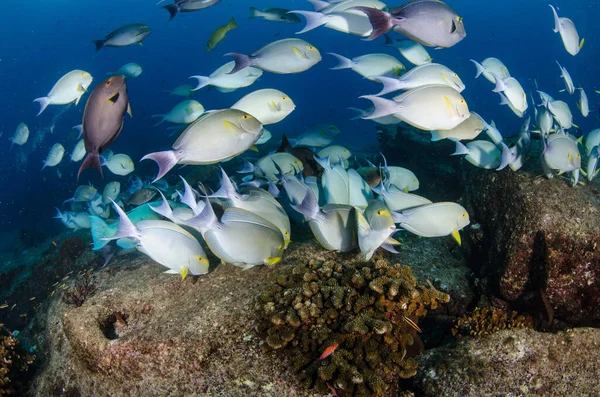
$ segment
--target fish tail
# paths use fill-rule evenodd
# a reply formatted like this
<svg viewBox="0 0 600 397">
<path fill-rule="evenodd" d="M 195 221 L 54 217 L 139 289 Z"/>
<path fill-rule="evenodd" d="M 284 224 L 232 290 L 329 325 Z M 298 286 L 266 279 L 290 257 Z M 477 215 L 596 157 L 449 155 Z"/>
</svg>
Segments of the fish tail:
<svg viewBox="0 0 600 397">
<path fill-rule="evenodd" d="M 323 9 L 331 6 L 331 3 L 325 2 L 327 1 L 317 0 L 308 0 L 311 4 L 313 7 L 315 11 L 319 11 Z"/>
<path fill-rule="evenodd" d="M 153 126 L 157 126 L 161 124 L 166 121 L 166 115 L 162 114 L 155 114 L 157 115 L 152 115 L 151 118 L 157 117 L 162 118 Z"/>
<path fill-rule="evenodd" d="M 169 150 L 171 151 L 166 151 L 151 153 L 144 156 L 141 160 L 150 159 L 156 162 L 159 168 L 158 174 L 152 183 L 153 183 L 160 179 L 167 173 L 177 164 L 180 159 L 173 150 Z"/>
<path fill-rule="evenodd" d="M 337 59 L 338 63 L 337 65 L 331 68 L 330 69 L 330 70 L 334 70 L 347 69 L 352 68 L 356 64 L 350 59 L 335 53 L 330 52 L 326 54 L 328 54 L 333 56 Z"/>
<path fill-rule="evenodd" d="M 168 11 L 170 15 L 169 21 L 171 21 L 179 12 L 179 6 L 178 8 L 177 4 L 170 4 L 172 5 L 168 5 L 161 7 Z"/>
<path fill-rule="evenodd" d="M 289 13 L 298 14 L 304 16 L 306 20 L 306 26 L 301 30 L 295 33 L 300 34 L 307 32 L 325 24 L 329 21 L 330 17 L 323 13 L 319 12 L 298 10 L 294 10 Z"/>
<path fill-rule="evenodd" d="M 158 191 L 162 198 L 162 203 L 158 206 L 153 206 L 149 204 L 147 205 L 149 206 L 151 210 L 164 217 L 172 221 L 173 222 L 175 222 L 175 217 L 173 212 L 167 200 L 164 195 L 161 191 Z"/>
<path fill-rule="evenodd" d="M 103 173 L 100 162 L 100 157 L 98 152 L 92 152 L 87 155 L 80 168 L 77 175 L 78 179 L 80 175 L 85 169 L 90 168 L 94 168 L 98 170 L 103 177 Z"/>
<path fill-rule="evenodd" d="M 235 63 L 234 68 L 229 72 L 226 74 L 232 74 L 237 72 L 253 64 L 253 59 L 247 55 L 235 53 L 228 53 L 224 55 L 230 56 L 234 59 Z"/>
<path fill-rule="evenodd" d="M 374 110 L 369 116 L 363 117 L 363 119 L 371 119 L 388 116 L 394 114 L 398 109 L 398 105 L 395 101 L 370 95 L 369 95 L 359 97 L 362 98 L 367 99 L 373 102 Z"/>
<path fill-rule="evenodd" d="M 12 151 L 14 145 L 14 141 L 13 138 L 9 138 L 11 141 L 11 143 L 9 151 Z"/>
<path fill-rule="evenodd" d="M 375 39 L 391 30 L 393 26 L 391 14 L 387 12 L 381 11 L 374 8 L 366 7 L 353 7 L 353 8 L 366 14 L 372 26 L 373 30 L 370 36 L 366 40 L 370 41 Z"/>
<path fill-rule="evenodd" d="M 314 193 L 311 188 L 306 189 L 306 194 L 302 202 L 298 205 L 292 205 L 292 208 L 301 214 L 310 219 L 314 219 L 317 215 L 320 210 L 317 199 Z"/>
<path fill-rule="evenodd" d="M 469 149 L 463 144 L 459 141 L 456 141 L 456 147 L 455 152 L 450 155 L 465 155 L 469 154 Z"/>
<path fill-rule="evenodd" d="M 45 110 L 50 103 L 50 98 L 48 97 L 39 97 L 41 98 L 37 98 L 32 102 L 38 102 L 40 105 L 40 109 L 37 115 L 38 116 Z"/>
<path fill-rule="evenodd" d="M 110 237 L 106 237 L 101 239 L 106 241 L 115 240 L 123 238 L 128 238 L 139 242 L 139 235 L 138 230 L 122 209 L 111 199 L 113 207 L 119 216 L 119 222 L 117 230 L 115 234 Z"/>
<path fill-rule="evenodd" d="M 229 22 L 228 25 L 228 30 L 231 30 L 238 27 L 238 25 L 235 21 L 234 17 L 232 17 Z"/>
<path fill-rule="evenodd" d="M 190 77 L 191 80 L 193 78 L 198 80 L 198 85 L 193 89 L 190 91 L 195 91 L 199 90 L 204 87 L 210 85 L 210 84 L 212 80 L 210 77 L 204 76 L 195 75 Z"/>
<path fill-rule="evenodd" d="M 250 173 L 254 172 L 255 168 L 254 165 L 247 160 L 244 160 L 244 165 L 242 169 L 237 171 L 237 173 Z"/>
<path fill-rule="evenodd" d="M 368 112 L 362 109 L 353 107 L 348 107 L 347 109 L 352 111 L 356 113 L 356 115 L 351 118 L 351 120 L 355 120 L 360 119 L 363 117 L 368 116 Z"/>
<path fill-rule="evenodd" d="M 51 219 L 61 219 L 63 218 L 63 214 L 61 212 L 58 208 L 55 208 L 57 212 L 55 216 Z"/>
<path fill-rule="evenodd" d="M 402 89 L 403 87 L 402 81 L 398 80 L 397 78 L 393 78 L 384 76 L 371 76 L 370 78 L 378 81 L 383 84 L 382 90 L 374 96 L 380 96 Z"/>
<path fill-rule="evenodd" d="M 257 15 L 258 9 L 254 7 L 250 7 L 249 10 L 249 19 L 253 19 L 257 17 Z"/>
<path fill-rule="evenodd" d="M 435 131 L 431 131 L 431 141 L 438 141 L 444 139 L 440 131 L 434 130 Z"/>
<path fill-rule="evenodd" d="M 108 226 L 106 222 L 102 219 L 96 216 L 90 216 L 91 229 L 90 229 L 93 242 L 92 250 L 99 250 L 106 246 L 110 241 L 105 239 L 112 236 L 111 231 Z"/>
<path fill-rule="evenodd" d="M 485 68 L 478 62 L 472 59 L 471 58 L 471 62 L 473 62 L 476 67 L 476 74 L 475 78 L 478 78 L 485 70 Z"/>
<path fill-rule="evenodd" d="M 512 159 L 512 155 L 510 150 L 507 145 L 503 142 L 501 142 L 502 149 L 502 154 L 501 163 L 497 169 L 495 170 L 500 171 L 510 164 L 510 163 Z"/>
<path fill-rule="evenodd" d="M 98 52 L 103 48 L 105 44 L 105 40 L 95 40 L 93 41 L 95 45 L 96 52 Z"/>
</svg>

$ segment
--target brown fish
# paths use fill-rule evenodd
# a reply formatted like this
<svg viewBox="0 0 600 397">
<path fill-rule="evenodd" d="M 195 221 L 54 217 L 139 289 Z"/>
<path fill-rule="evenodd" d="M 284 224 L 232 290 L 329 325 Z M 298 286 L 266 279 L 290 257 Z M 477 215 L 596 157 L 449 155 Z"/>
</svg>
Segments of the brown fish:
<svg viewBox="0 0 600 397">
<path fill-rule="evenodd" d="M 82 126 L 86 152 L 88 153 L 79 170 L 78 177 L 85 168 L 96 168 L 102 174 L 99 154 L 115 140 L 122 129 L 124 121 L 124 116 L 127 111 L 131 117 L 131 109 L 129 103 L 125 76 L 120 75 L 110 77 L 104 81 L 93 90 L 87 101 L 83 117 Z"/>
<path fill-rule="evenodd" d="M 135 192 L 130 198 L 128 202 L 129 205 L 139 206 L 148 202 L 158 193 L 155 189 L 146 188 L 142 188 Z"/>
<path fill-rule="evenodd" d="M 284 133 L 282 137 L 282 142 L 280 146 L 277 150 L 277 152 L 287 152 L 291 154 L 302 162 L 304 168 L 302 172 L 305 177 L 312 176 L 321 177 L 323 170 L 323 168 L 318 164 L 314 158 L 317 154 L 310 149 L 305 147 L 292 147 Z"/>
</svg>

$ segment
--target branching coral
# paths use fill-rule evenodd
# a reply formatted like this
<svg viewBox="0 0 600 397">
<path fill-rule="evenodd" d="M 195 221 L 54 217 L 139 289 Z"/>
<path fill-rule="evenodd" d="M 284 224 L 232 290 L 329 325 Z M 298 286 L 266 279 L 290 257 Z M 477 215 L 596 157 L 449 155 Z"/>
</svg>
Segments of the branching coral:
<svg viewBox="0 0 600 397">
<path fill-rule="evenodd" d="M 16 395 L 14 380 L 21 374 L 26 372 L 36 358 L 22 349 L 18 340 L 4 329 L 0 329 L 0 396 Z"/>
<path fill-rule="evenodd" d="M 64 303 L 80 307 L 84 304 L 88 297 L 94 294 L 97 288 L 92 274 L 86 271 L 73 285 L 63 292 L 62 299 Z"/>
<path fill-rule="evenodd" d="M 529 316 L 519 315 L 516 311 L 508 312 L 505 310 L 497 308 L 477 308 L 471 313 L 459 318 L 455 326 L 452 330 L 453 335 L 468 335 L 475 336 L 488 335 L 503 329 L 522 328 L 533 328 L 533 319 Z"/>
<path fill-rule="evenodd" d="M 328 393 L 334 388 L 339 396 L 365 396 L 382 395 L 393 388 L 399 377 L 404 378 L 412 377 L 416 372 L 417 362 L 413 357 L 421 351 L 421 342 L 418 336 L 418 318 L 425 316 L 428 309 L 435 309 L 440 302 L 449 302 L 449 296 L 432 287 L 418 286 L 409 267 L 380 260 L 375 263 L 362 263 L 351 266 L 329 261 L 325 262 L 312 260 L 303 265 L 285 267 L 269 276 L 277 283 L 261 294 L 256 302 L 262 319 L 268 345 L 274 349 L 287 348 L 293 350 L 292 364 L 305 386 L 316 388 L 319 392 Z"/>
</svg>

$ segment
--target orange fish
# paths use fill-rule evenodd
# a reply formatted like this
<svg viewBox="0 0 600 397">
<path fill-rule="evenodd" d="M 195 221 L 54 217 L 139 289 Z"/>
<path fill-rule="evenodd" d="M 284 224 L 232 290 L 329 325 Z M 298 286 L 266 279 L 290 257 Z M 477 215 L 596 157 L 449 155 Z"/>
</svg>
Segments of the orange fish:
<svg viewBox="0 0 600 397">
<path fill-rule="evenodd" d="M 339 345 L 340 344 L 336 343 L 326 348 L 318 359 L 318 360 L 322 360 L 332 355 Z"/>
</svg>

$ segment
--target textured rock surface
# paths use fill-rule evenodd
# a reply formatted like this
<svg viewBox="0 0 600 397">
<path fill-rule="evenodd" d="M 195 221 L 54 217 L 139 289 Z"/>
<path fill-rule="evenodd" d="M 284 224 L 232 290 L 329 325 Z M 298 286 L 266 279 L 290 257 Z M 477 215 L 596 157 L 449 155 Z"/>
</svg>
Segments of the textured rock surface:
<svg viewBox="0 0 600 397">
<path fill-rule="evenodd" d="M 489 336 L 464 339 L 456 345 L 430 350 L 423 355 L 420 360 L 421 371 L 417 374 L 416 385 L 420 390 L 417 394 L 426 397 L 537 396 L 584 396 L 588 397 L 600 395 L 600 329 L 582 328 L 556 334 L 540 333 L 527 329 L 501 331 Z"/>
<path fill-rule="evenodd" d="M 484 266 L 478 270 L 481 277 L 491 280 L 493 287 L 501 298 L 522 307 L 530 306 L 532 300 L 545 301 L 552 307 L 555 318 L 577 325 L 600 325 L 600 250 L 597 246 L 600 242 L 600 192 L 596 184 L 573 188 L 562 178 L 546 179 L 527 172 L 514 173 L 509 170 L 498 172 L 486 172 L 466 165 L 464 175 L 472 222 L 482 224 L 483 242 L 478 248 Z"/>
</svg>

